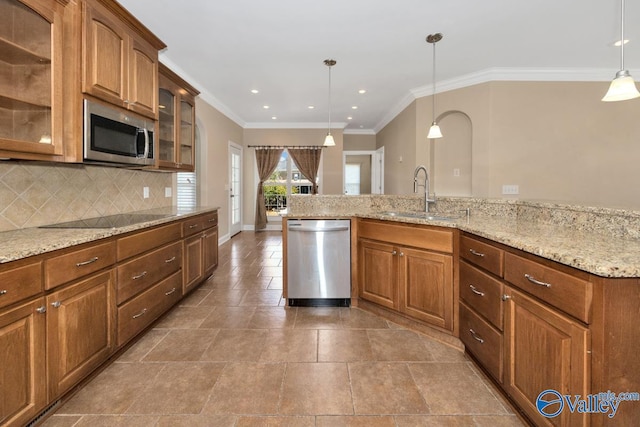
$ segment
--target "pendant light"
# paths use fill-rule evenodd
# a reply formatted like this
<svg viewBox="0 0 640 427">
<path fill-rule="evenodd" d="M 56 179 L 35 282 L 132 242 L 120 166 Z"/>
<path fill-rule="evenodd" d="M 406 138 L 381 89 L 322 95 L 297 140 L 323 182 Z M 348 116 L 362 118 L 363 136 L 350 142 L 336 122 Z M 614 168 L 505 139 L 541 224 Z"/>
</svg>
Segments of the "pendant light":
<svg viewBox="0 0 640 427">
<path fill-rule="evenodd" d="M 443 136 L 439 127 L 435 119 L 436 115 L 435 110 L 436 104 L 435 100 L 436 96 L 436 43 L 442 39 L 443 35 L 439 33 L 427 35 L 426 41 L 433 45 L 433 81 L 432 88 L 433 86 L 432 107 L 433 121 L 428 133 L 427 138 L 430 139 L 442 138 Z"/>
<path fill-rule="evenodd" d="M 335 142 L 333 137 L 331 134 L 331 67 L 335 65 L 336 61 L 332 59 L 327 59 L 323 62 L 329 69 L 329 89 L 328 94 L 329 92 L 328 101 L 329 111 L 328 132 L 325 138 L 323 146 L 329 147 L 331 146 L 335 146 Z"/>
<path fill-rule="evenodd" d="M 621 66 L 615 77 L 612 81 L 610 86 L 606 94 L 601 100 L 606 102 L 619 101 L 632 99 L 640 97 L 640 93 L 637 89 L 635 83 L 628 70 L 624 68 L 624 7 L 625 1 L 621 0 L 621 43 L 620 47 L 621 51 Z"/>
</svg>

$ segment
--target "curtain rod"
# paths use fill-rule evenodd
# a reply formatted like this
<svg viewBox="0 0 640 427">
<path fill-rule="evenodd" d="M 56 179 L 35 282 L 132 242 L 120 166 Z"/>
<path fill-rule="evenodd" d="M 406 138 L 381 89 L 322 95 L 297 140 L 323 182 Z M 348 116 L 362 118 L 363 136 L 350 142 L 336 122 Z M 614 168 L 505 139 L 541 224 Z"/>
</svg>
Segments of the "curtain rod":
<svg viewBox="0 0 640 427">
<path fill-rule="evenodd" d="M 265 149 L 321 149 L 324 147 L 322 146 L 316 146 L 312 145 L 310 146 L 302 146 L 286 145 L 282 146 L 260 145 L 249 145 L 246 147 L 250 148 Z"/>
</svg>

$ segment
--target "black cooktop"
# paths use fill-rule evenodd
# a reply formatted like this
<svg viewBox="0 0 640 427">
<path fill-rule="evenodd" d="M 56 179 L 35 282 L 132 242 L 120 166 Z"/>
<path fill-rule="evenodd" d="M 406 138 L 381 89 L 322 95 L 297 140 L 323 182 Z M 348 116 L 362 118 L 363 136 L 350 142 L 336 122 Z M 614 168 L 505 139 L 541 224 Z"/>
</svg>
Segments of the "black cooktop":
<svg viewBox="0 0 640 427">
<path fill-rule="evenodd" d="M 160 219 L 175 216 L 172 214 L 153 214 L 131 213 L 127 213 L 123 214 L 118 214 L 107 216 L 84 219 L 41 226 L 39 228 L 117 228 Z"/>
</svg>

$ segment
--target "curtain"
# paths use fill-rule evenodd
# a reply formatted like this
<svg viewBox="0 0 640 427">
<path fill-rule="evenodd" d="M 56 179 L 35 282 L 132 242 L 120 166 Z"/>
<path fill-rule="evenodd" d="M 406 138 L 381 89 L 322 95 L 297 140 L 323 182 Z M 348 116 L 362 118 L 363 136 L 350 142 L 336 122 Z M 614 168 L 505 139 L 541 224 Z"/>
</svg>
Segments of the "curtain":
<svg viewBox="0 0 640 427">
<path fill-rule="evenodd" d="M 277 149 L 273 148 L 262 147 L 260 148 L 256 148 L 256 158 L 259 180 L 257 188 L 256 210 L 255 217 L 255 231 L 265 229 L 267 224 L 267 219 L 265 202 L 264 198 L 263 183 L 267 180 L 277 167 L 279 161 L 283 150 L 282 148 Z"/>
<path fill-rule="evenodd" d="M 312 185 L 312 194 L 317 194 L 318 192 L 317 180 L 318 170 L 322 152 L 322 147 L 315 147 L 313 148 L 289 148 L 288 151 L 296 165 L 304 177 L 311 181 Z"/>
</svg>

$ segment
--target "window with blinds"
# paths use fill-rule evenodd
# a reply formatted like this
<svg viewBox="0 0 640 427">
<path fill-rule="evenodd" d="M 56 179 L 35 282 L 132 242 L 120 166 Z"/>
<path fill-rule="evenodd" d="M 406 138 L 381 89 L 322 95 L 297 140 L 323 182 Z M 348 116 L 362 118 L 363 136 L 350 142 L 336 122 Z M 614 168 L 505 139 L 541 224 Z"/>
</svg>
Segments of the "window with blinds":
<svg viewBox="0 0 640 427">
<path fill-rule="evenodd" d="M 176 189 L 177 205 L 178 209 L 195 207 L 197 203 L 196 174 L 192 172 L 179 172 L 177 175 L 177 191 Z"/>
</svg>

